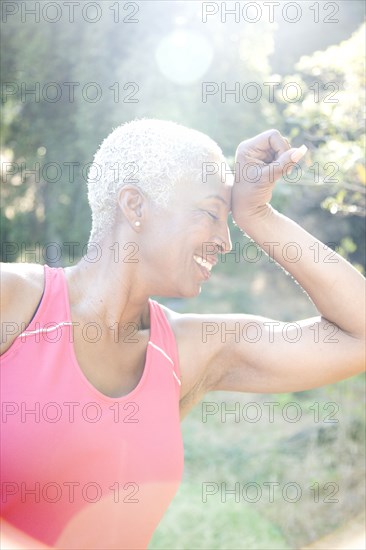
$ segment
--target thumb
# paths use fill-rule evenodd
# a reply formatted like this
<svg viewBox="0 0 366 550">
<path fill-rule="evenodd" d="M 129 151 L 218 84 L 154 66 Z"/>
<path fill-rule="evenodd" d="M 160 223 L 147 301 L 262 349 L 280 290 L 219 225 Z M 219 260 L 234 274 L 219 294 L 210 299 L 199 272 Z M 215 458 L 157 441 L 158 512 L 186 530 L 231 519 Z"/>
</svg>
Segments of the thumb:
<svg viewBox="0 0 366 550">
<path fill-rule="evenodd" d="M 277 167 L 277 171 L 281 174 L 284 168 L 289 169 L 295 165 L 306 153 L 308 149 L 305 145 L 300 146 L 302 147 L 296 148 L 292 148 L 282 154 L 276 161 Z"/>
<path fill-rule="evenodd" d="M 308 149 L 305 145 L 300 146 L 302 147 L 297 148 L 293 148 L 288 151 L 289 153 L 290 151 L 290 158 L 293 163 L 297 163 L 306 153 Z"/>
</svg>

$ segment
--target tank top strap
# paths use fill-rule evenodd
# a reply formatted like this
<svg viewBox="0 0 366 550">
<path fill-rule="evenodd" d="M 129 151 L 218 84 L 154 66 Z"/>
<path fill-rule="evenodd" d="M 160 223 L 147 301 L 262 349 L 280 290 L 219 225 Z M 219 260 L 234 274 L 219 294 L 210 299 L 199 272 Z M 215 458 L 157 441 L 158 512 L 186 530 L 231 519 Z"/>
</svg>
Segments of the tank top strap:
<svg viewBox="0 0 366 550">
<path fill-rule="evenodd" d="M 150 324 L 153 330 L 151 328 L 149 345 L 156 349 L 170 361 L 174 376 L 180 387 L 181 384 L 181 380 L 178 351 L 174 333 L 160 304 L 154 300 L 149 299 L 150 305 L 150 314 L 154 316 L 154 319 L 150 318 Z"/>
<path fill-rule="evenodd" d="M 23 337 L 29 333 L 37 331 L 49 331 L 54 330 L 58 327 L 65 325 L 71 325 L 71 322 L 68 305 L 68 295 L 65 275 L 62 268 L 52 268 L 46 265 L 44 267 L 44 289 L 42 297 L 37 309 L 31 321 L 19 337 Z"/>
<path fill-rule="evenodd" d="M 38 344 L 38 353 L 39 351 L 39 344 L 50 339 L 41 339 L 42 334 L 57 332 L 56 337 L 63 327 L 72 327 L 68 304 L 68 294 L 66 280 L 64 272 L 62 268 L 54 268 L 44 265 L 44 288 L 42 296 L 33 317 L 28 325 L 22 325 L 21 332 L 16 338 L 11 346 L 2 356 L 2 362 L 9 359 L 21 349 L 22 345 L 29 341 L 36 341 Z M 50 338 L 54 337 L 53 333 Z"/>
</svg>

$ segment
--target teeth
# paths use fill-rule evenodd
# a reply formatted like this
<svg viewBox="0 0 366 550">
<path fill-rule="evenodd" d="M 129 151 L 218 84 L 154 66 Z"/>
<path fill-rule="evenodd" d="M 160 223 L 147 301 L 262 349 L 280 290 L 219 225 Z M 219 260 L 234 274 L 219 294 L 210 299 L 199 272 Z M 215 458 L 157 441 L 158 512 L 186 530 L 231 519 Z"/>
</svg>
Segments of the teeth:
<svg viewBox="0 0 366 550">
<path fill-rule="evenodd" d="M 211 271 L 213 266 L 212 264 L 203 258 L 198 256 L 194 255 L 194 259 L 200 266 L 204 267 L 209 271 Z"/>
</svg>

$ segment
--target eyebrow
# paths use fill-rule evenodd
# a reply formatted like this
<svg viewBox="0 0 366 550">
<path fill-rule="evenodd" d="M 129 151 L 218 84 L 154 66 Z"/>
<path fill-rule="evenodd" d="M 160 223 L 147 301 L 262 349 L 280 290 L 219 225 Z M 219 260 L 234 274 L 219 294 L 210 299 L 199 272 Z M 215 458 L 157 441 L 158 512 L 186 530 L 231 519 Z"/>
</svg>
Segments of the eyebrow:
<svg viewBox="0 0 366 550">
<path fill-rule="evenodd" d="M 207 198 L 205 199 L 213 198 L 217 199 L 221 201 L 227 206 L 228 206 L 227 202 L 219 195 L 213 194 L 215 195 L 210 195 L 204 198 Z"/>
</svg>

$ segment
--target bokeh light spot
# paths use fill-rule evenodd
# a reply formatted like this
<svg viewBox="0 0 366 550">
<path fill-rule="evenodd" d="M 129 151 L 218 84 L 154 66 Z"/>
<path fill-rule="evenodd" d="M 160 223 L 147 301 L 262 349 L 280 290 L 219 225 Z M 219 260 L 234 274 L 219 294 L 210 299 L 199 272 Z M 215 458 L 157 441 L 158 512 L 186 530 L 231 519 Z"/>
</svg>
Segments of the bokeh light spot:
<svg viewBox="0 0 366 550">
<path fill-rule="evenodd" d="M 171 33 L 162 38 L 156 49 L 156 61 L 161 72 L 166 78 L 175 83 L 182 85 L 190 84 L 199 80 L 205 73 L 211 64 L 213 57 L 213 50 L 211 45 L 207 39 L 201 34 L 195 31 L 179 30 Z"/>
</svg>

